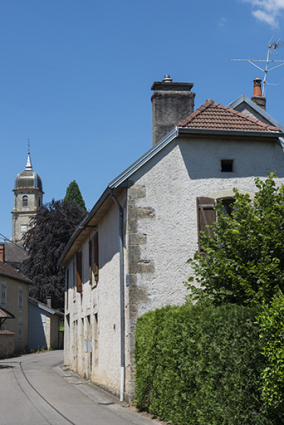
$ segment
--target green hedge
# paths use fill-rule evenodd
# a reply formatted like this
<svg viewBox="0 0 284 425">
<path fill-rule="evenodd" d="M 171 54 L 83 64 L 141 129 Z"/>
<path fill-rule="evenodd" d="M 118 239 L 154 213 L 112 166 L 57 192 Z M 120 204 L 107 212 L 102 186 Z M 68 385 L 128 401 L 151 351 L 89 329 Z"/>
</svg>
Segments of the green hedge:
<svg viewBox="0 0 284 425">
<path fill-rule="evenodd" d="M 264 366 L 258 327 L 255 323 L 256 310 L 236 305 L 227 305 L 216 308 L 188 304 L 181 307 L 167 307 L 150 312 L 137 320 L 135 353 L 136 361 L 136 404 L 139 409 L 148 411 L 169 422 L 179 425 L 273 425 L 282 423 L 279 418 L 267 410 L 261 401 L 261 374 Z"/>
</svg>

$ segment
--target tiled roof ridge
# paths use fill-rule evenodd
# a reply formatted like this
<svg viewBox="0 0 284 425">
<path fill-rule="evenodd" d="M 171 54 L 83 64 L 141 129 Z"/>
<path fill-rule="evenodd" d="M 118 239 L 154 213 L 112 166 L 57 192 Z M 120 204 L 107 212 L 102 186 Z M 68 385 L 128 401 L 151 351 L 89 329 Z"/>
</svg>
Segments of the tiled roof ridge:
<svg viewBox="0 0 284 425">
<path fill-rule="evenodd" d="M 233 109 L 229 107 L 216 102 L 212 99 L 207 99 L 205 103 L 202 105 L 186 118 L 177 125 L 179 127 L 186 127 L 196 119 L 200 115 L 210 107 L 223 110 L 238 117 L 243 120 L 259 126 L 266 130 L 276 132 L 280 132 L 279 128 L 270 124 L 263 123 L 263 122 L 255 118 L 249 116 Z M 250 129 L 246 131 L 251 131 Z"/>
<path fill-rule="evenodd" d="M 10 265 L 2 261 L 0 261 L 0 274 L 3 274 L 11 278 L 13 278 L 18 279 L 27 283 L 31 285 L 32 281 L 21 273 L 16 269 Z"/>
<path fill-rule="evenodd" d="M 198 108 L 186 118 L 177 125 L 179 127 L 185 127 L 203 112 L 216 102 L 212 99 L 207 99 L 205 103 Z"/>
<path fill-rule="evenodd" d="M 255 124 L 257 124 L 263 127 L 272 131 L 279 131 L 280 133 L 280 129 L 278 127 L 268 124 L 264 123 L 261 121 L 255 118 L 248 115 L 244 114 L 229 107 L 221 104 L 219 103 L 215 103 L 214 101 L 214 105 L 211 106 L 215 107 L 219 107 L 223 109 L 231 112 L 243 119 L 244 118 L 245 118 L 249 121 Z"/>
</svg>

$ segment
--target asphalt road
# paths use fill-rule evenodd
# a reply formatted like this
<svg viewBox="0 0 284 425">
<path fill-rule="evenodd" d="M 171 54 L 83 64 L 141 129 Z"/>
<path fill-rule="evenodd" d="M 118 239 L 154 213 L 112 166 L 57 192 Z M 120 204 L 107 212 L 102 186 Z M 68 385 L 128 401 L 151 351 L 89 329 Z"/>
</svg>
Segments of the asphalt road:
<svg viewBox="0 0 284 425">
<path fill-rule="evenodd" d="M 63 351 L 51 351 L 44 353 L 36 353 L 10 359 L 0 360 L 0 425 L 148 425 L 157 423 L 147 419 L 121 406 L 116 399 L 68 371 L 59 367 L 63 362 Z"/>
</svg>

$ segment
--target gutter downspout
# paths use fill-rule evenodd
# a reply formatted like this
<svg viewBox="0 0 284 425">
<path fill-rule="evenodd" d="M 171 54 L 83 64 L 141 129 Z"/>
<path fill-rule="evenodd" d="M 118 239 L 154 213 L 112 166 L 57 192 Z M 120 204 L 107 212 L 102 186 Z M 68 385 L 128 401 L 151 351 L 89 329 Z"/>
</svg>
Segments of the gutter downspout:
<svg viewBox="0 0 284 425">
<path fill-rule="evenodd" d="M 110 194 L 113 199 L 119 210 L 119 240 L 120 262 L 120 318 L 121 326 L 120 324 L 121 338 L 121 371 L 120 394 L 120 401 L 123 401 L 124 397 L 125 372 L 125 327 L 124 304 L 124 266 L 123 243 L 123 209 L 121 205 L 113 193 L 113 189 L 109 187 Z"/>
</svg>

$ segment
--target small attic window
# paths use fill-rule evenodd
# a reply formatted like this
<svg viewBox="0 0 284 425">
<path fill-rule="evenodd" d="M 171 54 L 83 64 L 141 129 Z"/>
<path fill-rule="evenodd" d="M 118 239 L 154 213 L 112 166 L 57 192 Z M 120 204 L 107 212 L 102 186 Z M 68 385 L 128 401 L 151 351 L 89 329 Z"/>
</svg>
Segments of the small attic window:
<svg viewBox="0 0 284 425">
<path fill-rule="evenodd" d="M 233 170 L 233 160 L 229 159 L 224 159 L 222 160 L 221 161 L 221 172 L 232 172 Z"/>
</svg>

